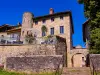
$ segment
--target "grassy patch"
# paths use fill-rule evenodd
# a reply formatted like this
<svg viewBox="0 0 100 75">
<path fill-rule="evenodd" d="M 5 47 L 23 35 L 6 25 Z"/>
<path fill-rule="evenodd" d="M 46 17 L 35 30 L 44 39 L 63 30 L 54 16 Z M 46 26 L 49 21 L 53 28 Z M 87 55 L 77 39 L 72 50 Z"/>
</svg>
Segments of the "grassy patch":
<svg viewBox="0 0 100 75">
<path fill-rule="evenodd" d="M 95 72 L 95 75 L 99 75 L 100 75 L 100 72 L 97 72 L 97 74 Z"/>
<path fill-rule="evenodd" d="M 72 72 L 80 72 L 80 70 L 76 70 L 73 69 L 68 71 Z"/>
<path fill-rule="evenodd" d="M 22 73 L 10 72 L 4 70 L 0 70 L 0 75 L 55 75 L 55 73 L 46 73 L 34 74 L 30 74 Z"/>
</svg>

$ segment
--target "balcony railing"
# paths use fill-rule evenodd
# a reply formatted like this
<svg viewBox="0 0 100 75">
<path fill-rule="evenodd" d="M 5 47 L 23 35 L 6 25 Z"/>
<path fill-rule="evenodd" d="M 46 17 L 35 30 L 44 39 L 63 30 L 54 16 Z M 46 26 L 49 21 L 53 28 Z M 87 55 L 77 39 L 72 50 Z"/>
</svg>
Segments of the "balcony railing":
<svg viewBox="0 0 100 75">
<path fill-rule="evenodd" d="M 15 37 L 14 38 L 8 37 L 0 37 L 0 45 L 2 45 L 6 44 L 4 45 L 9 44 L 23 44 L 23 43 L 22 40 L 21 42 L 19 38 Z"/>
</svg>

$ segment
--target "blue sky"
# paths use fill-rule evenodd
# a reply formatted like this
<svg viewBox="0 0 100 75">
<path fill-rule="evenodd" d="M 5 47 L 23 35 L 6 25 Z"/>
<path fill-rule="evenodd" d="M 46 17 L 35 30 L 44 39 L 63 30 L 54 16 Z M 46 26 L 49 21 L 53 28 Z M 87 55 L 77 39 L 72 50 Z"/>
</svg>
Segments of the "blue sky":
<svg viewBox="0 0 100 75">
<path fill-rule="evenodd" d="M 72 12 L 73 21 L 74 27 L 73 44 L 75 46 L 80 45 L 84 47 L 84 44 L 82 36 L 82 25 L 86 20 L 86 18 L 84 16 L 84 6 L 79 4 L 78 4 L 77 0 L 1 0 L 0 3 L 0 25 L 5 24 L 10 24 L 15 25 L 19 22 L 22 22 L 22 16 L 24 12 L 28 11 L 33 13 L 35 17 L 36 16 L 39 16 L 44 15 L 49 13 L 49 8 L 54 8 L 55 12 L 59 12 L 69 10 L 73 11 Z"/>
</svg>

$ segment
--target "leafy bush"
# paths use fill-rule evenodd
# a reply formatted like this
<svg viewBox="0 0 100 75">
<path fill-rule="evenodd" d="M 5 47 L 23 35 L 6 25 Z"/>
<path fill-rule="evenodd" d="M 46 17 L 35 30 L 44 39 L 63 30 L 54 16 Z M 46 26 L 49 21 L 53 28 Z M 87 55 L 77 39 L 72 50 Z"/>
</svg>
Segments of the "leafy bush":
<svg viewBox="0 0 100 75">
<path fill-rule="evenodd" d="M 35 39 L 32 34 L 29 34 L 25 36 L 25 40 L 28 44 L 32 44 Z"/>
<path fill-rule="evenodd" d="M 47 32 L 47 28 L 44 24 L 41 29 L 42 31 L 43 32 Z"/>
</svg>

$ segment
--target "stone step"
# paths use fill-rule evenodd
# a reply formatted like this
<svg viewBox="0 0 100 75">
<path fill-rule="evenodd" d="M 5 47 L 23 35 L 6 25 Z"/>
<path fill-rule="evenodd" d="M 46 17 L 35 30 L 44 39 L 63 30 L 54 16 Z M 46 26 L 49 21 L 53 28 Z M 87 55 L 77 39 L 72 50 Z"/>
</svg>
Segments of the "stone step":
<svg viewBox="0 0 100 75">
<path fill-rule="evenodd" d="M 68 68 L 64 67 L 63 70 L 62 75 L 91 75 L 90 68 L 89 67 L 79 68 Z"/>
</svg>

